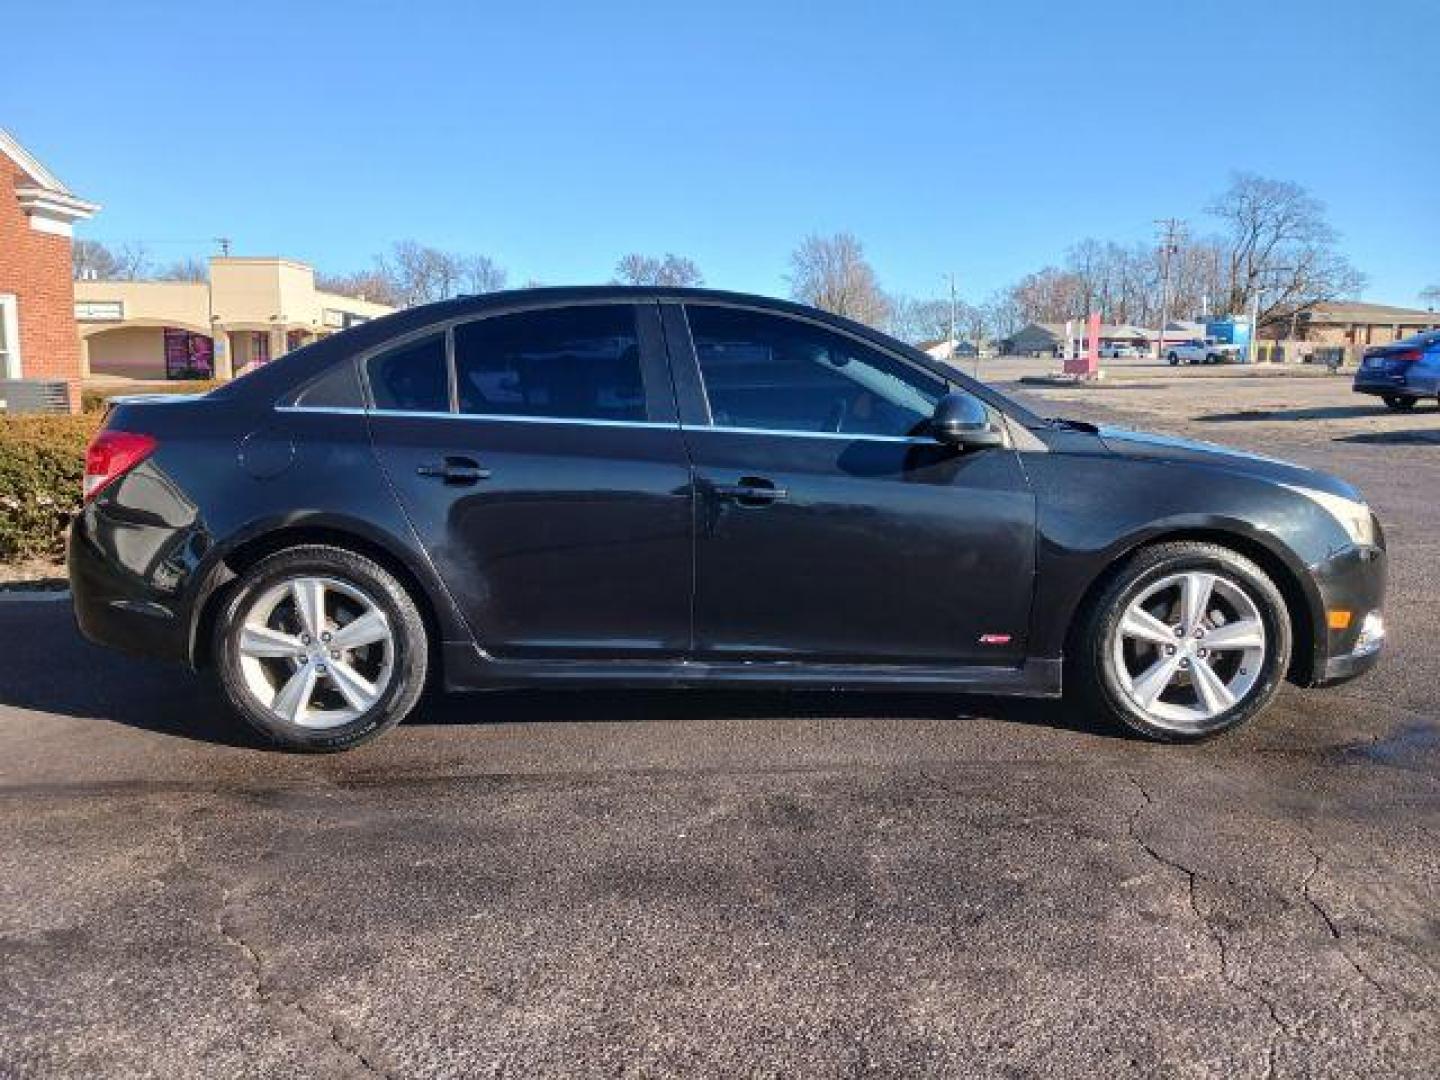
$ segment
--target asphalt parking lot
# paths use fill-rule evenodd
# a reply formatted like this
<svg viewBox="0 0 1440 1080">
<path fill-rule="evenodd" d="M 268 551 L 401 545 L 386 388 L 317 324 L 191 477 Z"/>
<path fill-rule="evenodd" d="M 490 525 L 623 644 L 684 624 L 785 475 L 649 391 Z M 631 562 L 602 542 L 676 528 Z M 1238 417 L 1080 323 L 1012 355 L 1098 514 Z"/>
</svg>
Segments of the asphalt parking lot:
<svg viewBox="0 0 1440 1080">
<path fill-rule="evenodd" d="M 209 685 L 182 671 L 100 652 L 78 640 L 65 602 L 0 601 L 0 1076 L 961 1075 L 1424 1076 L 1440 1075 L 1440 615 L 1432 593 L 1440 536 L 1440 410 L 1397 416 L 1349 393 L 1347 379 L 1188 379 L 1157 372 L 1120 388 L 1024 392 L 1042 410 L 1201 437 L 1324 467 L 1359 483 L 1386 522 L 1392 557 L 1389 652 L 1379 671 L 1336 691 L 1287 690 L 1271 713 L 1233 737 L 1203 747 L 1157 748 L 1095 729 L 1068 705 L 910 696 L 744 693 L 510 694 L 435 701 L 382 741 L 346 755 L 316 758 L 264 752 L 229 725 Z"/>
</svg>

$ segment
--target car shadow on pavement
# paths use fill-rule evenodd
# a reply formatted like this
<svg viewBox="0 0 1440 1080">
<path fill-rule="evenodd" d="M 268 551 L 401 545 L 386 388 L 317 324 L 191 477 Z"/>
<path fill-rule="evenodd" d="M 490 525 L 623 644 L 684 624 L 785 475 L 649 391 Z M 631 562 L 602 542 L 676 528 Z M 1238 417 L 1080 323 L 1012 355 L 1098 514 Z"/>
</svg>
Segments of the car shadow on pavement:
<svg viewBox="0 0 1440 1080">
<path fill-rule="evenodd" d="M 107 722 L 197 741 L 247 748 L 265 748 L 263 741 L 232 715 L 211 679 L 179 665 L 126 656 L 84 642 L 76 628 L 67 602 L 13 602 L 0 607 L 0 706 Z M 406 725 L 488 725 L 525 723 L 610 722 L 740 718 L 984 718 L 1124 738 L 1090 721 L 1084 712 L 1053 701 L 925 693 L 707 689 L 514 690 L 461 694 L 428 693 Z"/>
<path fill-rule="evenodd" d="M 1440 445 L 1440 431 L 1428 430 L 1402 430 L 1398 431 L 1372 432 L 1360 433 L 1337 437 L 1336 442 L 1372 445 L 1394 445 L 1398 446 L 1423 445 Z"/>
<path fill-rule="evenodd" d="M 16 600 L 0 606 L 0 707 L 11 707 L 78 718 L 91 718 L 196 740 L 234 746 L 257 747 L 260 741 L 231 716 L 212 681 L 180 665 L 127 656 L 89 644 L 79 634 L 68 602 Z"/>
<path fill-rule="evenodd" d="M 735 689 L 706 688 L 694 689 L 514 690 L 428 695 L 405 725 L 447 725 L 714 720 L 741 719 L 959 719 L 982 718 L 1123 739 L 1127 737 L 1060 701 L 926 692 Z"/>
<path fill-rule="evenodd" d="M 1243 409 L 1234 411 L 1201 415 L 1195 417 L 1196 422 L 1215 423 L 1226 423 L 1260 421 L 1298 421 L 1357 418 L 1388 415 L 1388 410 L 1377 404 L 1371 405 L 1321 406 L 1286 409 Z"/>
</svg>

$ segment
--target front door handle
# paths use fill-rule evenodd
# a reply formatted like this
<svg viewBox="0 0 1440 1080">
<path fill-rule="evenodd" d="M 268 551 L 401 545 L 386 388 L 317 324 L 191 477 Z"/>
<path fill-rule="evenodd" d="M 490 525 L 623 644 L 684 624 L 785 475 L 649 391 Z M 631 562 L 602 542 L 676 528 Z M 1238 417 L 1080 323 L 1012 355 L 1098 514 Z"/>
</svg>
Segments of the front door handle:
<svg viewBox="0 0 1440 1080">
<path fill-rule="evenodd" d="M 712 484 L 711 489 L 718 497 L 732 499 L 741 505 L 760 506 L 783 500 L 788 497 L 788 491 L 775 485 L 773 481 L 766 478 L 747 476 L 732 484 Z"/>
<path fill-rule="evenodd" d="M 491 470 L 481 468 L 478 462 L 471 458 L 463 456 L 446 456 L 441 463 L 424 463 L 416 468 L 419 476 L 442 479 L 446 484 L 470 484 L 491 478 Z"/>
</svg>

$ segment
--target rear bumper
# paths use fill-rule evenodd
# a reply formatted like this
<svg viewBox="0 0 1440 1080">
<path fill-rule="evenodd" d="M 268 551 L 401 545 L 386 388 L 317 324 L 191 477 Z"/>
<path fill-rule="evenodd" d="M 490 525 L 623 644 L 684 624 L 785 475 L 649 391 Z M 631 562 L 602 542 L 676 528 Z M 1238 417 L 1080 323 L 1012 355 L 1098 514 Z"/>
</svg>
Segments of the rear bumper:
<svg viewBox="0 0 1440 1080">
<path fill-rule="evenodd" d="M 1409 383 L 1406 376 L 1402 374 L 1391 375 L 1379 373 L 1367 374 L 1362 372 L 1355 380 L 1352 387 L 1355 392 L 1375 396 L 1424 397 L 1422 389 Z"/>
<path fill-rule="evenodd" d="M 171 590 L 166 558 L 144 540 L 158 538 L 133 535 L 133 530 L 116 530 L 112 521 L 107 523 L 92 504 L 84 509 L 71 526 L 66 559 L 77 626 L 87 640 L 131 654 L 183 662 L 189 659 L 189 607 L 176 582 Z M 143 551 L 149 556 L 141 559 L 132 558 Z"/>
</svg>

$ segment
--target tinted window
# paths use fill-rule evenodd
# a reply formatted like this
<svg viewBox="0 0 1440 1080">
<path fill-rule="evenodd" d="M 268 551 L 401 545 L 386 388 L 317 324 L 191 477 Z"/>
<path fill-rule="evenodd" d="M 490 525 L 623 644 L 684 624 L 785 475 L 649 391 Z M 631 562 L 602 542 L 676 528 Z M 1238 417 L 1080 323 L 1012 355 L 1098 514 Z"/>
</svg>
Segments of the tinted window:
<svg viewBox="0 0 1440 1080">
<path fill-rule="evenodd" d="M 901 436 L 923 429 L 945 389 L 943 381 L 849 338 L 800 321 L 765 314 L 715 307 L 691 306 L 687 312 L 714 424 L 729 427 Z"/>
<path fill-rule="evenodd" d="M 599 305 L 547 310 L 500 316 L 457 326 L 454 331 L 459 410 L 465 413 L 630 421 L 647 419 L 633 305 Z"/>
<path fill-rule="evenodd" d="M 374 408 L 381 410 L 429 411 L 449 411 L 448 377 L 443 335 L 436 335 L 373 356 L 367 363 L 368 380 Z"/>
<path fill-rule="evenodd" d="M 332 407 L 357 407 L 364 404 L 354 361 L 347 358 L 336 364 L 327 371 L 310 382 L 295 398 L 294 405 L 313 408 Z"/>
</svg>

